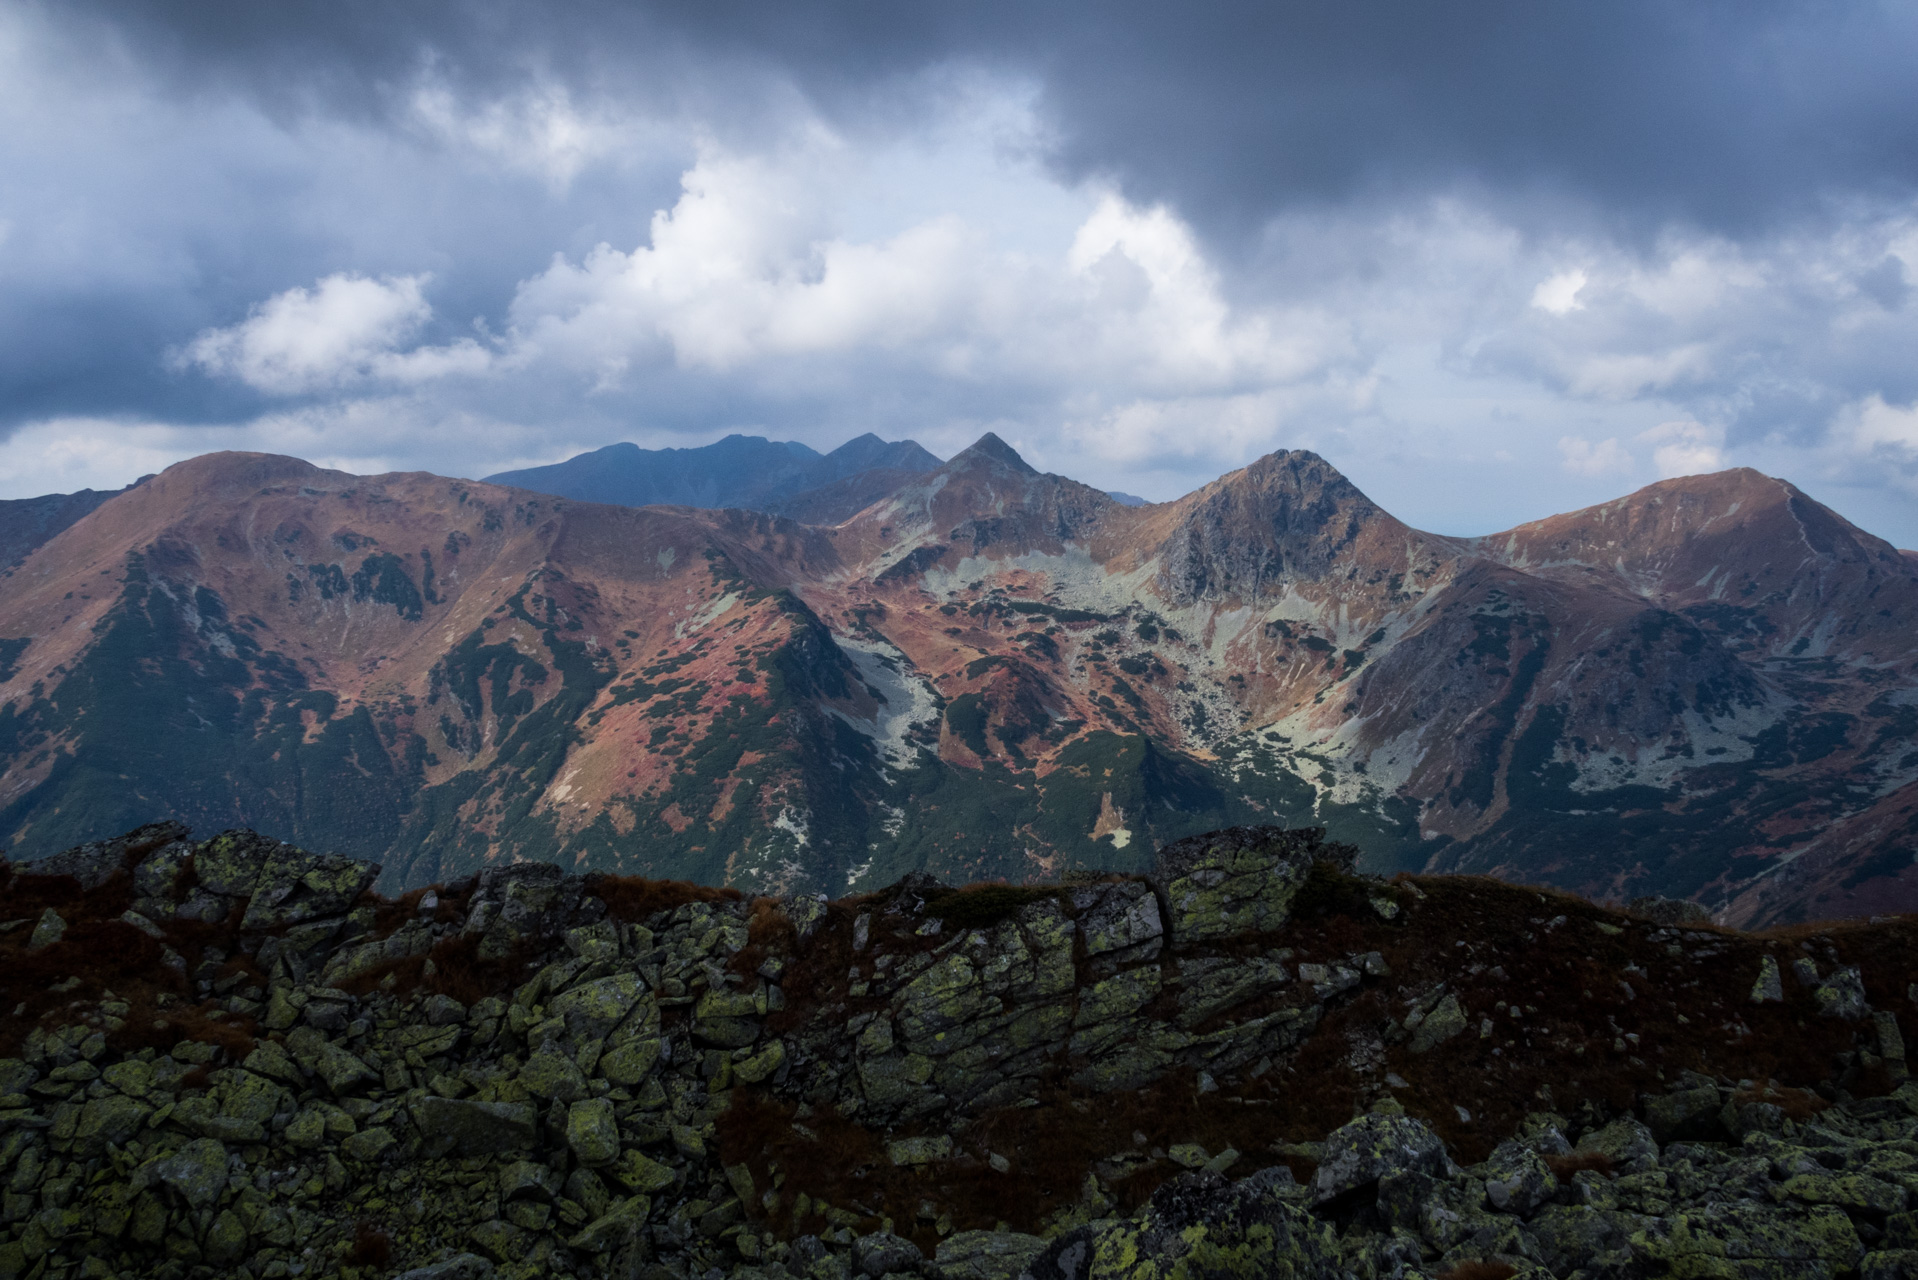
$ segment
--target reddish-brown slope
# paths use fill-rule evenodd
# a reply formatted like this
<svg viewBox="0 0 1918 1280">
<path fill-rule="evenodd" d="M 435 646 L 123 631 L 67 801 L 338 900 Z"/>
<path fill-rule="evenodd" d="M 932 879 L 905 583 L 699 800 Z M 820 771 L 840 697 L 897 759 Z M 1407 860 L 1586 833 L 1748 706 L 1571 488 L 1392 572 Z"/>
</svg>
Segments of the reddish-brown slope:
<svg viewBox="0 0 1918 1280">
<path fill-rule="evenodd" d="M 1743 468 L 1661 482 L 1610 503 L 1538 521 L 1475 541 L 1475 550 L 1537 576 L 1610 582 L 1668 607 L 1688 611 L 1731 641 L 1768 656 L 1836 657 L 1849 662 L 1902 665 L 1918 660 L 1918 560 L 1847 522 L 1784 481 Z"/>
<path fill-rule="evenodd" d="M 266 455 L 220 454 L 182 464 L 79 521 L 0 584 L 0 636 L 30 638 L 0 692 L 0 715 L 40 716 L 42 742 L 1 722 L 0 817 L 31 842 L 75 819 L 31 804 L 95 739 L 81 709 L 48 712 L 75 671 L 100 688 L 99 644 L 139 595 L 158 684 L 225 680 L 174 705 L 163 730 L 195 740 L 193 697 L 243 700 L 262 724 L 298 710 L 305 739 L 272 738 L 272 761 L 309 747 L 389 797 L 388 837 L 429 876 L 515 850 L 668 874 L 840 890 L 946 859 L 969 874 L 1022 874 L 1115 858 L 1197 822 L 1319 820 L 1368 845 L 1378 866 L 1483 870 L 1610 895 L 1656 889 L 1698 894 L 1752 921 L 1899 892 L 1907 873 L 1889 861 L 1918 771 L 1918 689 L 1912 661 L 1918 566 L 1779 482 L 1745 471 L 1664 483 L 1611 504 L 1470 542 L 1404 526 L 1313 453 L 1276 453 L 1175 502 L 1130 509 L 1075 481 L 1039 473 L 990 436 L 831 528 L 742 511 L 604 507 L 418 474 L 357 478 Z M 272 765 L 258 788 L 295 815 L 317 785 Z M 97 777 L 138 774 L 110 751 L 91 764 Z M 327 738 L 358 713 L 366 721 L 351 745 Z"/>
</svg>

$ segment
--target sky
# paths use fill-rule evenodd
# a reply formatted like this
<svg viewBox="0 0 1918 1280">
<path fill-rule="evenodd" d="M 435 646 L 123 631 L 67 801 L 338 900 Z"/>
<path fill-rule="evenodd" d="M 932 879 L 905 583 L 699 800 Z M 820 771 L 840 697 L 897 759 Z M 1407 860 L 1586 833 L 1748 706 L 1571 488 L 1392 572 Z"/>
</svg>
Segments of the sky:
<svg viewBox="0 0 1918 1280">
<path fill-rule="evenodd" d="M 1611 498 L 1662 478 L 1745 465 L 1787 478 L 1875 534 L 1918 548 L 1918 4 L 1837 0 L 1390 3 L 898 3 L 441 0 L 0 0 L 0 498 L 115 486 L 217 448 L 279 451 L 359 473 L 416 469 L 475 478 L 628 439 L 650 448 L 704 444 L 736 431 L 830 448 L 867 430 L 949 455 L 991 429 L 1043 469 L 1163 501 L 1282 447 L 1318 451 L 1393 514 L 1438 533 L 1477 534 Z"/>
</svg>

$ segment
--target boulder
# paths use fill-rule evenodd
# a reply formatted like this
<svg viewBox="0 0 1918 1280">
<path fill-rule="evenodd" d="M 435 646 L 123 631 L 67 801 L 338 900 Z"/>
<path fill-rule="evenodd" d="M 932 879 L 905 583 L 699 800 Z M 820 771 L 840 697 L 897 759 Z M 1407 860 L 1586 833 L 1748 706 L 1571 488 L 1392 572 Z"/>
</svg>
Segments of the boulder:
<svg viewBox="0 0 1918 1280">
<path fill-rule="evenodd" d="M 113 875 L 166 845 L 185 842 L 190 832 L 187 826 L 174 820 L 144 825 L 114 839 L 83 844 L 30 864 L 24 868 L 30 874 L 50 876 L 72 876 L 86 892 L 98 888 Z"/>
<path fill-rule="evenodd" d="M 1408 1049 L 1415 1054 L 1423 1054 L 1465 1031 L 1469 1023 L 1456 995 L 1448 993 L 1430 1012 L 1425 1014 L 1413 1029 Z"/>
<path fill-rule="evenodd" d="M 536 1116 L 533 1108 L 528 1105 L 459 1100 L 428 1095 L 419 1097 L 410 1104 L 409 1112 L 421 1135 L 423 1154 L 428 1158 L 478 1156 L 532 1150 L 536 1142 Z"/>
<path fill-rule="evenodd" d="M 1282 1196 L 1277 1180 L 1258 1175 L 1230 1185 L 1218 1174 L 1186 1174 L 1160 1187 L 1137 1218 L 1107 1226 L 1090 1225 L 1063 1234 L 1035 1258 L 1028 1271 L 1037 1280 L 1227 1280 L 1233 1277 L 1259 1277 L 1263 1280 L 1315 1280 L 1344 1274 L 1338 1242 L 1330 1226 Z"/>
<path fill-rule="evenodd" d="M 644 1195 L 636 1195 L 616 1202 L 604 1213 L 589 1223 L 567 1241 L 569 1248 L 597 1253 L 605 1252 L 634 1237 L 643 1227 L 650 1212 L 650 1199 Z"/>
<path fill-rule="evenodd" d="M 1576 1145 L 1577 1152 L 1602 1155 L 1610 1160 L 1615 1170 L 1621 1173 L 1638 1173 L 1657 1166 L 1660 1146 L 1647 1126 L 1630 1117 L 1625 1117 L 1583 1136 Z"/>
<path fill-rule="evenodd" d="M 1528 1217 L 1556 1194 L 1559 1184 L 1557 1177 L 1533 1148 L 1520 1142 L 1509 1140 L 1500 1144 L 1479 1170 L 1485 1181 L 1487 1202 L 1497 1211 Z"/>
<path fill-rule="evenodd" d="M 955 1233 L 938 1244 L 931 1269 L 937 1280 L 1012 1280 L 1021 1274 L 1047 1246 L 1042 1237 L 1012 1231 L 972 1230 Z"/>
<path fill-rule="evenodd" d="M 916 1244 L 888 1231 L 881 1231 L 860 1237 L 854 1244 L 853 1256 L 855 1267 L 859 1273 L 874 1280 L 889 1274 L 915 1272 L 924 1264 L 924 1256 Z"/>
<path fill-rule="evenodd" d="M 1844 967 L 1837 970 L 1814 986 L 1812 993 L 1814 1002 L 1821 1016 L 1851 1021 L 1863 1019 L 1871 1012 L 1859 970 L 1855 967 Z"/>
<path fill-rule="evenodd" d="M 1329 1134 L 1323 1143 L 1319 1165 L 1310 1184 L 1314 1201 L 1321 1203 L 1370 1184 L 1389 1174 L 1411 1170 L 1445 1177 L 1453 1168 L 1440 1137 L 1421 1121 L 1404 1115 L 1371 1114 L 1364 1115 Z"/>
<path fill-rule="evenodd" d="M 188 1142 L 173 1155 L 160 1161 L 156 1170 L 159 1181 L 174 1190 L 193 1208 L 204 1208 L 216 1202 L 226 1189 L 229 1173 L 227 1153 L 223 1143 L 209 1138 L 200 1138 Z"/>
<path fill-rule="evenodd" d="M 38 952 L 54 945 L 62 939 L 68 928 L 66 921 L 53 907 L 47 907 L 43 911 L 30 935 L 26 949 L 29 954 Z"/>
<path fill-rule="evenodd" d="M 1291 829 L 1263 826 L 1232 828 L 1176 841 L 1159 849 L 1150 878 L 1165 907 L 1166 923 L 1174 945 L 1278 929 L 1288 919 L 1293 900 L 1319 860 L 1329 860 L 1350 868 L 1357 852 L 1347 846 L 1325 844 L 1323 828 Z"/>
<path fill-rule="evenodd" d="M 520 1073 L 519 1083 L 529 1093 L 543 1100 L 555 1099 L 564 1103 L 571 1103 L 589 1094 L 590 1090 L 584 1075 L 571 1059 L 554 1047 L 549 1046 L 530 1056 Z"/>
<path fill-rule="evenodd" d="M 285 1048 L 288 1055 L 304 1069 L 320 1077 L 331 1092 L 337 1096 L 346 1094 L 360 1087 L 377 1083 L 380 1077 L 360 1059 L 309 1025 L 295 1029 L 286 1037 Z"/>
<path fill-rule="evenodd" d="M 573 1103 L 567 1112 L 566 1139 L 568 1146 L 583 1166 L 594 1167 L 608 1164 L 617 1158 L 620 1148 L 620 1136 L 612 1102 L 605 1098 L 592 1098 Z"/>
</svg>

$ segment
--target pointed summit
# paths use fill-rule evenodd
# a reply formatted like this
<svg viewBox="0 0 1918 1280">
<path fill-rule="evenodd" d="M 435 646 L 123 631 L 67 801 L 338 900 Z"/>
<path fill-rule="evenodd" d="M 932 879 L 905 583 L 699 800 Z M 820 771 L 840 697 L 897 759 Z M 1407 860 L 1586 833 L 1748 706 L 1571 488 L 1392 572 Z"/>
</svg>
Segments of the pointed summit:
<svg viewBox="0 0 1918 1280">
<path fill-rule="evenodd" d="M 1040 474 L 1032 467 L 1010 446 L 994 433 L 988 431 L 973 444 L 952 459 L 949 466 L 980 461 L 991 461 L 1008 467 L 1021 474 L 1034 475 Z"/>
</svg>

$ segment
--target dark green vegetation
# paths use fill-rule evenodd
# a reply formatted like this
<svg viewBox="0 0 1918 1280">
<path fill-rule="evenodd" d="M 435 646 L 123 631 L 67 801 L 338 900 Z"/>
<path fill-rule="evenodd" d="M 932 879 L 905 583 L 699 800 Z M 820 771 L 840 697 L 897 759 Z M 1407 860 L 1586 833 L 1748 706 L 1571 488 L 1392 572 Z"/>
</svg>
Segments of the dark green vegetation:
<svg viewBox="0 0 1918 1280">
<path fill-rule="evenodd" d="M 128 558 L 117 603 L 78 662 L 55 691 L 0 706 L 0 758 L 47 770 L 45 780 L 0 809 L 0 838 L 30 855 L 76 844 L 159 811 L 207 828 L 250 823 L 314 844 L 365 857 L 378 857 L 389 847 L 420 783 L 421 757 L 415 743 L 391 736 L 365 706 L 339 716 L 334 695 L 310 688 L 298 665 L 255 640 L 256 621 L 229 617 L 217 594 L 203 587 L 188 592 L 166 578 L 166 548 Z"/>
</svg>

